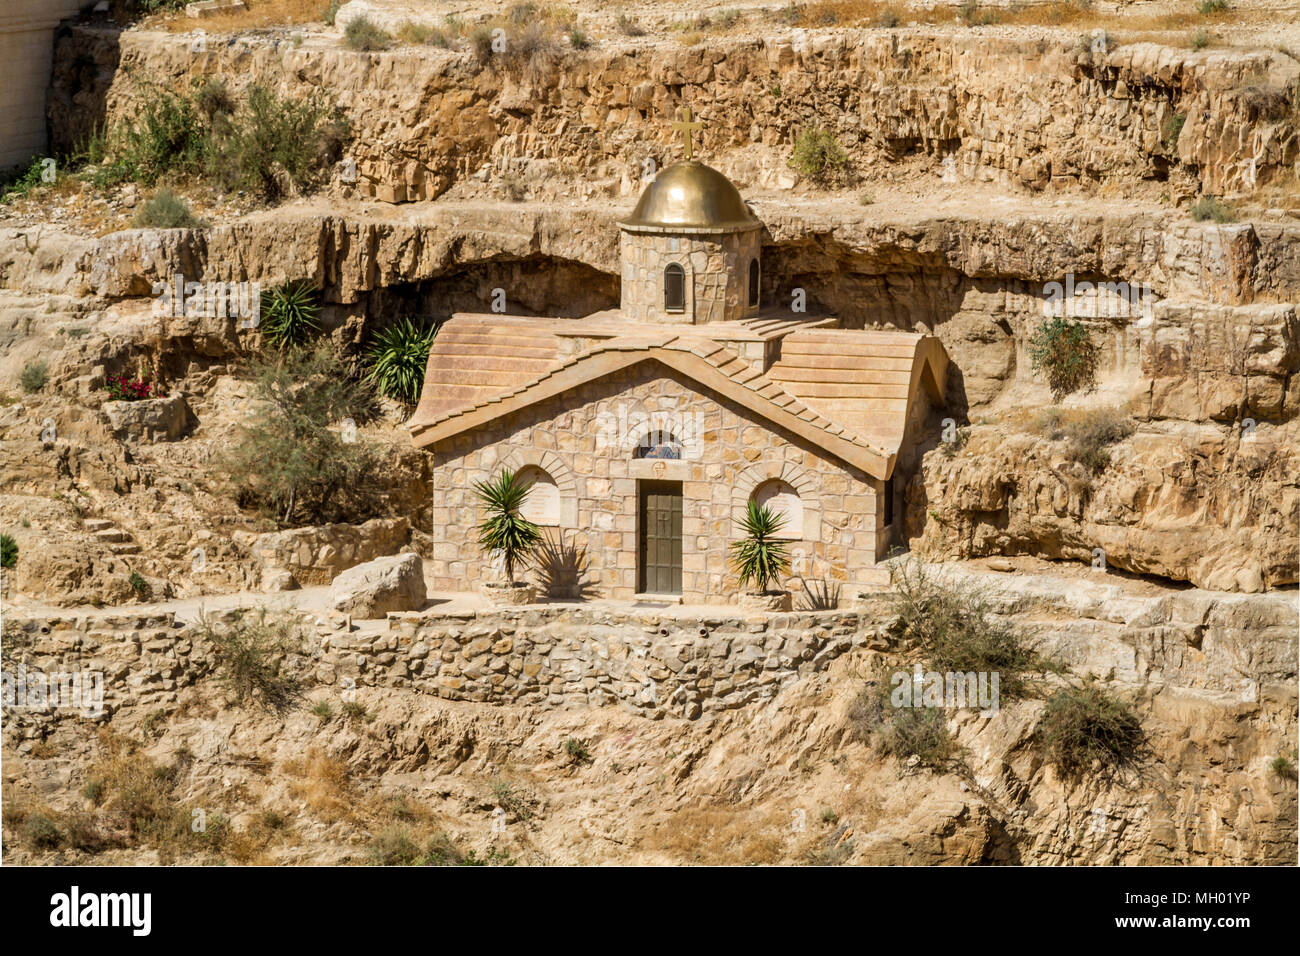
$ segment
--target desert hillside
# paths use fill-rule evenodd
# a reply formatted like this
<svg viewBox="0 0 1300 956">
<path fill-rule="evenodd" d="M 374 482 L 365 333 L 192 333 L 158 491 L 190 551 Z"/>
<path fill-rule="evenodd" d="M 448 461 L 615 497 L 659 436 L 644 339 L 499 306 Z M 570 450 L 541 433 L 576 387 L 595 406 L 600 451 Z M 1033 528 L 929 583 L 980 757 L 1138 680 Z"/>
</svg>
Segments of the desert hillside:
<svg viewBox="0 0 1300 956">
<path fill-rule="evenodd" d="M 487 4 L 478 0 L 220 0 L 193 17 L 171 0 L 116 0 L 51 27 L 45 150 L 0 180 L 0 527 L 3 531 L 3 818 L 6 863 L 494 864 L 1278 864 L 1297 860 L 1297 650 L 1300 615 L 1300 19 L 1274 0 L 920 4 L 869 2 Z M 655 174 L 679 159 L 683 106 L 702 124 L 688 148 L 734 183 L 761 224 L 763 303 L 801 302 L 842 329 L 933 334 L 948 356 L 944 406 L 907 424 L 920 438 L 900 488 L 895 550 L 869 588 L 784 574 L 793 609 L 617 601 L 540 573 L 538 602 L 502 607 L 480 592 L 435 592 L 436 466 L 408 430 L 437 328 L 456 312 L 576 319 L 620 306 L 620 225 Z M 998 671 L 997 705 L 891 713 L 882 703 L 895 674 Z M 21 690 L 59 673 L 98 683 L 97 707 L 54 706 Z M 1082 365 L 1054 366 L 1047 328 L 1079 336 Z"/>
</svg>

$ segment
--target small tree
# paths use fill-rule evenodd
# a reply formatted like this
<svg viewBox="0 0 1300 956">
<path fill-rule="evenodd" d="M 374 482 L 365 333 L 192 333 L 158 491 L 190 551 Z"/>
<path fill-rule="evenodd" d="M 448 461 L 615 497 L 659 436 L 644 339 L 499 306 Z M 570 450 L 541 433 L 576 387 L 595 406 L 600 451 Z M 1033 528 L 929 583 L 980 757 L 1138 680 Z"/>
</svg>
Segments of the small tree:
<svg viewBox="0 0 1300 956">
<path fill-rule="evenodd" d="M 380 462 L 378 452 L 371 444 L 358 440 L 350 429 L 335 430 L 343 419 L 363 420 L 373 409 L 373 394 L 365 383 L 357 381 L 327 345 L 311 350 L 293 348 L 255 358 L 248 368 L 261 409 L 252 412 L 225 464 L 233 480 L 238 486 L 241 503 L 251 505 L 287 524 L 301 518 L 305 523 L 364 520 L 378 513 L 382 499 L 376 478 Z"/>
<path fill-rule="evenodd" d="M 289 652 L 302 651 L 306 637 L 301 624 L 288 614 L 276 614 L 261 606 L 255 612 L 241 611 L 230 624 L 223 625 L 204 615 L 199 624 L 197 633 L 211 643 L 219 678 L 240 703 L 253 702 L 278 713 L 287 711 L 302 696 L 299 680 L 285 670 L 285 657 Z"/>
<path fill-rule="evenodd" d="M 10 535 L 6 533 L 0 533 L 0 566 L 6 569 L 10 569 L 15 567 L 17 563 L 19 550 L 15 539 Z"/>
<path fill-rule="evenodd" d="M 766 505 L 761 505 L 751 499 L 742 523 L 743 539 L 732 543 L 732 559 L 742 588 L 751 583 L 759 590 L 767 590 L 769 583 L 774 583 L 791 568 L 788 544 L 775 538 L 785 523 L 785 518 Z"/>
<path fill-rule="evenodd" d="M 839 178 L 848 168 L 849 158 L 847 153 L 829 130 L 819 127 L 810 127 L 803 130 L 796 139 L 788 165 L 802 175 L 821 183 L 829 183 Z"/>
<path fill-rule="evenodd" d="M 1054 400 L 1059 401 L 1075 391 L 1091 391 L 1095 388 L 1099 351 L 1082 322 L 1055 316 L 1037 326 L 1030 340 L 1030 354 L 1034 371 L 1045 375 Z"/>
<path fill-rule="evenodd" d="M 522 516 L 521 509 L 531 489 L 531 485 L 520 482 L 513 470 L 505 469 L 496 478 L 473 483 L 487 517 L 478 526 L 479 544 L 487 552 L 499 552 L 503 557 L 507 581 L 511 586 L 515 585 L 514 570 L 517 565 L 525 565 L 531 558 L 533 551 L 544 540 L 540 528 Z"/>
</svg>

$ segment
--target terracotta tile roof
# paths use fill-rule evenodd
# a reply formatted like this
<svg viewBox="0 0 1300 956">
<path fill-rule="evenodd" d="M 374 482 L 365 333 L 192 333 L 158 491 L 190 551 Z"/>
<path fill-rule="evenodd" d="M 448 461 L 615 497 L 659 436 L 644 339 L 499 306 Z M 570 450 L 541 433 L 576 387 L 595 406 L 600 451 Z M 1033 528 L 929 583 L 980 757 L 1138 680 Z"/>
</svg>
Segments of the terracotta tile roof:
<svg viewBox="0 0 1300 956">
<path fill-rule="evenodd" d="M 426 385 L 436 383 L 436 388 L 425 387 L 414 421 L 436 420 L 459 409 L 470 408 L 496 395 L 509 391 L 545 373 L 557 362 L 559 339 L 546 324 L 515 318 L 470 315 L 453 317 L 439 328 L 426 370 Z"/>
<path fill-rule="evenodd" d="M 823 446 L 837 456 L 883 478 L 890 471 L 905 430 L 909 401 L 920 381 L 918 364 L 945 358 L 936 339 L 905 333 L 856 332 L 816 328 L 822 321 L 769 317 L 699 326 L 611 323 L 604 313 L 593 321 L 472 315 L 454 316 L 442 326 L 431 350 L 422 401 L 408 424 L 417 445 L 428 445 L 524 406 L 644 360 L 657 360 L 750 407 L 754 412 Z M 781 336 L 781 358 L 766 372 L 742 358 L 726 343 Z M 590 336 L 587 348 L 566 356 L 561 353 L 560 339 L 570 336 Z"/>
<path fill-rule="evenodd" d="M 792 332 L 781 340 L 780 356 L 767 371 L 767 376 L 800 400 L 851 431 L 876 444 L 896 451 L 904 438 L 909 406 L 919 386 L 925 386 L 934 400 L 942 398 L 948 358 L 935 338 L 913 333 L 816 329 Z M 928 366 L 930 379 L 923 378 Z"/>
</svg>

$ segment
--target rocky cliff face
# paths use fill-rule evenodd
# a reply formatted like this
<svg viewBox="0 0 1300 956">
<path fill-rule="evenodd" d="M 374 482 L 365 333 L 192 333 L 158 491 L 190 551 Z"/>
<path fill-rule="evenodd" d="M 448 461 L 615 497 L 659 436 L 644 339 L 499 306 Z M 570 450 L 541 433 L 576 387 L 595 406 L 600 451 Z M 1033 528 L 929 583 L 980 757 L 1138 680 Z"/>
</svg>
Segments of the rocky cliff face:
<svg viewBox="0 0 1300 956">
<path fill-rule="evenodd" d="M 954 558 L 1003 554 L 1030 554 L 1053 559 L 1067 558 L 1195 584 L 1213 590 L 1255 592 L 1296 582 L 1296 534 L 1300 503 L 1300 461 L 1295 454 L 1295 428 L 1267 428 L 1246 439 L 1221 429 L 1180 425 L 1143 427 L 1113 451 L 1106 475 L 1097 477 L 1062 453 L 1061 443 L 992 425 L 972 427 L 966 448 L 952 455 L 943 446 L 929 453 L 908 490 L 908 522 L 915 546 L 930 554 Z"/>
<path fill-rule="evenodd" d="M 49 122 L 60 149 L 138 108 L 145 86 L 223 75 L 236 90 L 254 79 L 293 96 L 321 89 L 350 119 L 356 175 L 273 209 L 227 209 L 203 229 L 96 228 L 106 206 L 124 227 L 140 190 L 97 196 L 68 184 L 44 206 L 0 206 L 0 517 L 24 556 L 2 586 L 26 607 L 21 651 L 33 668 L 104 662 L 124 693 L 98 728 L 56 715 L 6 720 L 5 799 L 76 815 L 86 771 L 128 737 L 153 761 L 185 766 L 175 797 L 219 810 L 273 862 L 355 861 L 407 800 L 466 845 L 487 845 L 494 807 L 507 802 L 509 851 L 529 861 L 1258 863 L 1294 860 L 1296 782 L 1269 763 L 1295 751 L 1295 551 L 1300 530 L 1300 227 L 1291 211 L 1249 205 L 1260 188 L 1280 183 L 1297 159 L 1296 125 L 1285 98 L 1300 82 L 1300 65 L 1283 51 L 1183 50 L 1137 42 L 1100 51 L 1058 31 L 786 30 L 683 48 L 676 40 L 612 39 L 516 70 L 427 46 L 354 54 L 324 29 L 223 35 L 196 54 L 188 36 L 73 26 L 60 34 Z M 707 119 L 705 158 L 735 178 L 763 221 L 764 303 L 786 303 L 796 287 L 847 325 L 934 331 L 953 359 L 949 407 L 937 415 L 906 493 L 905 537 L 911 548 L 996 591 L 997 614 L 1034 629 L 1036 646 L 1079 674 L 1099 674 L 1136 702 L 1153 754 L 1141 779 L 1061 780 L 1035 741 L 1043 700 L 1009 702 L 995 717 L 951 716 L 966 771 L 938 774 L 874 754 L 850 733 L 863 673 L 904 661 L 883 613 L 780 622 L 778 647 L 766 648 L 768 624 L 630 617 L 597 623 L 531 612 L 355 629 L 306 616 L 314 642 L 294 657 L 314 696 L 339 705 L 327 718 L 300 707 L 283 718 L 233 707 L 213 679 L 211 650 L 193 628 L 156 614 L 41 607 L 140 602 L 132 571 L 159 597 L 261 602 L 243 591 L 321 583 L 359 557 L 425 545 L 429 500 L 425 463 L 400 432 L 397 408 L 368 432 L 384 442 L 392 518 L 366 524 L 272 530 L 240 512 L 214 463 L 252 407 L 239 364 L 261 341 L 231 319 L 155 314 L 151 289 L 165 280 L 317 283 L 325 335 L 351 356 L 390 315 L 480 310 L 503 287 L 512 314 L 584 315 L 618 302 L 617 218 L 629 211 L 645 165 L 674 157 L 664 119 L 685 102 Z M 1098 391 L 1069 399 L 1070 412 L 1115 407 L 1134 429 L 1087 465 L 1034 419 L 1052 401 L 1031 370 L 1026 342 L 1047 308 L 1049 283 L 1092 284 L 1073 305 L 1102 350 Z M 638 706 L 604 649 L 566 644 L 603 628 L 640 638 L 697 709 Z M 851 152 L 854 188 L 823 192 L 786 164 L 796 133 L 822 123 Z M 166 421 L 116 420 L 102 390 L 106 375 L 144 369 L 169 388 Z M 1176 206 L 1200 194 L 1238 193 L 1256 213 L 1231 223 L 1193 222 Z M 46 360 L 50 382 L 31 395 L 18 389 L 22 367 Z M 95 858 L 138 863 L 154 851 L 124 844 Z M 774 666 L 734 660 L 729 649 L 762 644 Z M 467 683 L 441 695 L 432 674 L 472 670 Z M 525 183 L 527 202 L 507 202 L 500 188 L 511 177 Z M 363 715 L 342 709 L 344 679 L 359 691 Z M 267 815 L 290 818 L 289 840 L 265 830 Z M 588 741 L 592 763 L 564 753 L 567 740 Z"/>
<path fill-rule="evenodd" d="M 1103 51 L 1074 37 L 1006 38 L 943 30 L 792 30 L 775 27 L 763 39 L 713 38 L 707 45 L 685 48 L 673 42 L 625 40 L 516 69 L 478 63 L 470 52 L 408 49 L 361 55 L 337 47 L 331 36 L 303 42 L 243 35 L 194 54 L 190 39 L 167 34 L 73 29 L 61 39 L 49 112 L 56 148 L 72 148 L 88 135 L 100 102 L 111 119 L 132 111 L 143 77 L 169 88 L 211 74 L 262 82 L 291 93 L 329 90 L 354 125 L 358 196 L 401 202 L 435 198 L 488 163 L 527 159 L 589 170 L 596 180 L 636 181 L 646 158 L 664 166 L 669 138 L 662 122 L 684 99 L 711 121 L 703 145 L 717 152 L 745 143 L 758 145 L 748 177 L 739 169 L 723 170 L 768 186 L 789 175 L 773 150 L 813 120 L 830 127 L 851 150 L 860 170 L 916 156 L 933 165 L 949 159 L 960 176 L 1035 189 L 1084 183 L 1166 181 L 1173 190 L 1220 194 L 1250 190 L 1290 170 L 1300 144 L 1287 114 L 1287 90 L 1300 76 L 1300 64 L 1281 52 L 1189 51 L 1141 42 Z"/>
</svg>

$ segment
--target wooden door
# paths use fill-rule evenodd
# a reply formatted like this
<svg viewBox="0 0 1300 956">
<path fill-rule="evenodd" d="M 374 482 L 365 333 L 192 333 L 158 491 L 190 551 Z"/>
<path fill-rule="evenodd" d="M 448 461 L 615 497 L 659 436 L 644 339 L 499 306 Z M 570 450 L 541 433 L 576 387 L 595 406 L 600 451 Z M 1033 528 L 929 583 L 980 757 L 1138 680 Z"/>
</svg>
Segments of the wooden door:
<svg viewBox="0 0 1300 956">
<path fill-rule="evenodd" d="M 639 516 L 640 552 L 640 589 L 642 593 L 680 594 L 682 586 L 682 486 L 680 482 L 641 481 L 640 486 L 640 512 Z"/>
</svg>

